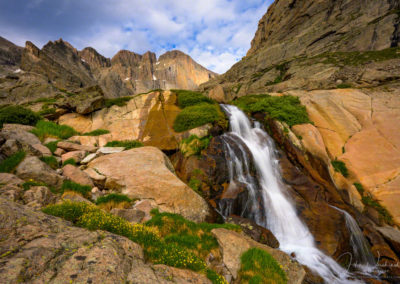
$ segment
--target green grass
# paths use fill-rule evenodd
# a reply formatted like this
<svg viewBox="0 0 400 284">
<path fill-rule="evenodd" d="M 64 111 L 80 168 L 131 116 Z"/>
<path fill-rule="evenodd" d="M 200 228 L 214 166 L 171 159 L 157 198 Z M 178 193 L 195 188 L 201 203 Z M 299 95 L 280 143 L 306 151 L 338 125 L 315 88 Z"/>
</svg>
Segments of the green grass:
<svg viewBox="0 0 400 284">
<path fill-rule="evenodd" d="M 371 207 L 378 211 L 378 213 L 382 216 L 384 220 L 387 224 L 392 225 L 394 224 L 393 217 L 387 209 L 379 203 L 379 201 L 375 199 L 370 196 L 363 196 L 362 199 L 363 204 Z"/>
<path fill-rule="evenodd" d="M 32 186 L 44 186 L 49 188 L 51 192 L 56 194 L 58 193 L 55 187 L 49 185 L 43 182 L 39 182 L 31 179 L 30 180 L 23 183 L 22 186 L 24 190 L 25 191 L 29 190 Z"/>
<path fill-rule="evenodd" d="M 342 89 L 352 88 L 352 85 L 347 83 L 341 83 L 343 84 L 339 84 L 335 87 L 337 88 L 340 89 Z"/>
<path fill-rule="evenodd" d="M 206 103 L 213 104 L 214 102 L 200 92 L 198 92 L 187 90 L 170 90 L 173 92 L 177 94 L 177 98 L 178 106 L 183 109 L 187 107 L 197 105 L 202 103 Z"/>
<path fill-rule="evenodd" d="M 0 172 L 5 173 L 9 173 L 13 172 L 16 167 L 22 162 L 26 155 L 26 153 L 22 151 L 20 151 L 8 157 L 0 163 Z"/>
<path fill-rule="evenodd" d="M 46 146 L 54 155 L 55 150 L 56 152 L 57 146 L 57 145 L 59 141 L 54 141 L 47 143 L 43 146 Z"/>
<path fill-rule="evenodd" d="M 49 115 L 54 114 L 56 113 L 56 109 L 54 108 L 46 108 L 41 110 L 37 113 L 41 116 L 45 116 Z"/>
<path fill-rule="evenodd" d="M 107 108 L 111 107 L 115 105 L 121 107 L 126 105 L 133 97 L 119 97 L 121 98 L 107 99 L 105 101 L 105 105 Z"/>
<path fill-rule="evenodd" d="M 212 136 L 208 136 L 200 138 L 196 135 L 192 135 L 188 138 L 184 139 L 180 142 L 180 149 L 182 153 L 183 154 L 188 157 L 188 156 L 195 155 L 200 155 L 202 150 L 207 149 L 212 138 Z"/>
<path fill-rule="evenodd" d="M 86 198 L 90 197 L 91 187 L 86 185 L 82 185 L 69 180 L 64 180 L 61 190 L 63 191 L 61 192 L 72 191 L 81 194 L 82 196 Z"/>
<path fill-rule="evenodd" d="M 288 95 L 284 96 L 272 96 L 265 94 L 259 95 L 250 95 L 238 98 L 231 103 L 235 105 L 247 113 L 252 113 L 261 112 L 266 113 L 269 118 L 275 119 L 279 121 L 287 123 L 290 127 L 297 124 L 310 123 L 307 112 L 305 106 L 301 105 L 300 101 L 298 97 Z"/>
<path fill-rule="evenodd" d="M 135 140 L 126 140 L 124 141 L 111 141 L 106 143 L 105 147 L 125 147 L 126 150 L 140 147 L 144 146 L 143 143 L 140 142 Z"/>
<path fill-rule="evenodd" d="M 45 157 L 40 157 L 40 160 L 44 162 L 51 167 L 51 168 L 56 169 L 59 167 L 59 164 L 57 160 L 54 156 L 43 156 Z"/>
<path fill-rule="evenodd" d="M 203 103 L 196 105 L 187 107 L 182 110 L 177 116 L 174 122 L 173 127 L 176 132 L 181 132 L 195 128 L 204 125 L 208 123 L 214 123 L 224 119 L 224 115 L 221 112 L 218 105 L 214 104 Z"/>
<path fill-rule="evenodd" d="M 29 109 L 24 108 L 20 106 L 7 106 L 0 109 L 0 128 L 2 128 L 4 123 L 14 123 L 26 125 L 30 125 L 34 126 L 41 118 L 40 115 L 37 114 Z"/>
<path fill-rule="evenodd" d="M 124 219 L 101 210 L 94 205 L 69 201 L 63 202 L 65 203 L 48 206 L 42 209 L 44 213 L 63 218 L 72 222 L 76 225 L 91 230 L 102 230 L 126 237 L 142 246 L 147 259 L 156 264 L 163 264 L 179 268 L 184 268 L 206 274 L 209 279 L 214 283 L 227 283 L 222 276 L 207 268 L 206 262 L 194 252 L 186 247 L 188 246 L 193 247 L 193 244 L 188 243 L 188 237 L 181 240 L 178 236 L 178 240 L 170 236 L 168 243 L 159 231 L 157 225 L 164 227 L 165 222 L 164 218 L 180 219 L 184 223 L 189 222 L 190 226 L 198 225 L 187 220 L 180 216 L 172 214 L 167 216 L 153 210 L 154 217 L 146 225 L 140 224 L 132 224 Z M 210 230 L 211 226 L 202 226 Z M 156 222 L 150 222 L 156 217 Z M 203 240 L 205 244 L 209 240 Z"/>
<path fill-rule="evenodd" d="M 76 166 L 77 164 L 74 158 L 70 158 L 66 160 L 65 160 L 62 165 L 62 166 L 71 165 Z"/>
<path fill-rule="evenodd" d="M 132 202 L 132 198 L 131 200 L 128 196 L 122 194 L 112 193 L 107 195 L 99 197 L 96 201 L 96 205 L 98 205 L 110 202 L 120 203 L 123 202 L 128 202 L 128 203 Z"/>
<path fill-rule="evenodd" d="M 105 129 L 98 129 L 96 130 L 82 134 L 84 136 L 98 136 L 110 133 L 110 131 Z"/>
<path fill-rule="evenodd" d="M 41 140 L 43 141 L 46 137 L 54 137 L 62 139 L 67 139 L 73 136 L 78 134 L 78 132 L 71 127 L 66 125 L 60 125 L 53 122 L 41 120 L 36 124 L 36 128 L 31 131 L 34 134 Z"/>
<path fill-rule="evenodd" d="M 354 185 L 361 196 L 363 196 L 365 191 L 362 185 L 362 184 L 356 182 L 355 184 L 354 182 Z"/>
<path fill-rule="evenodd" d="M 345 163 L 336 159 L 332 161 L 331 162 L 331 163 L 335 171 L 341 173 L 344 177 L 348 177 L 349 175 L 348 170 Z"/>
<path fill-rule="evenodd" d="M 256 248 L 252 248 L 247 251 L 241 256 L 241 268 L 239 274 L 241 281 L 240 283 L 259 284 L 269 283 L 274 284 L 284 284 L 288 282 L 287 276 L 281 266 L 270 254 L 265 251 L 261 249 Z"/>
</svg>

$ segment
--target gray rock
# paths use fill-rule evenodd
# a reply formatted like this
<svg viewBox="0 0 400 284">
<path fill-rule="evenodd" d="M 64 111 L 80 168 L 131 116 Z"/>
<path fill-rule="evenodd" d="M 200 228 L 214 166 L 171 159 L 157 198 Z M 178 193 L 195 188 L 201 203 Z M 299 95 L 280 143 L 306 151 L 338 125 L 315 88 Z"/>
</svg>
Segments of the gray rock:
<svg viewBox="0 0 400 284">
<path fill-rule="evenodd" d="M 57 197 L 48 188 L 44 186 L 36 186 L 32 187 L 24 193 L 22 198 L 26 205 L 38 210 L 39 209 L 43 207 L 56 201 Z"/>
<path fill-rule="evenodd" d="M 121 152 L 125 150 L 125 147 L 102 147 L 98 149 L 96 153 L 101 154 L 110 154 L 117 153 Z"/>
<path fill-rule="evenodd" d="M 110 212 L 115 215 L 125 219 L 130 222 L 133 223 L 141 223 L 146 215 L 145 212 L 135 209 L 123 209 L 115 208 L 110 211 Z"/>
<path fill-rule="evenodd" d="M 97 153 L 92 153 L 88 155 L 81 161 L 81 164 L 87 164 L 93 160 L 97 157 Z"/>
<path fill-rule="evenodd" d="M 57 147 L 65 150 L 66 151 L 86 151 L 91 153 L 96 152 L 98 148 L 93 146 L 87 146 L 74 143 L 65 141 L 62 141 L 57 144 Z"/>
</svg>

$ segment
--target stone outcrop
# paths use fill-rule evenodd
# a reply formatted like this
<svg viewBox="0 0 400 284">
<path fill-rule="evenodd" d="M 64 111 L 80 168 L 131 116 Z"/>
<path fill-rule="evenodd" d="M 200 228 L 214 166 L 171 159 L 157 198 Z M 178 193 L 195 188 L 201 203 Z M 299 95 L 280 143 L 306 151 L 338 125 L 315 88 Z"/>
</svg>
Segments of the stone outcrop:
<svg viewBox="0 0 400 284">
<path fill-rule="evenodd" d="M 176 103 L 177 98 L 174 93 L 169 91 L 159 92 L 158 91 L 133 97 L 125 106 L 115 106 L 97 111 L 89 115 L 81 115 L 74 113 L 67 114 L 60 117 L 58 123 L 68 125 L 82 133 L 89 132 L 98 129 L 106 129 L 111 133 L 98 136 L 78 136 L 70 138 L 84 145 L 95 145 L 104 146 L 107 142 L 115 140 L 137 140 L 142 142 L 146 145 L 158 147 L 163 150 L 172 150 L 177 149 L 181 140 L 195 134 L 200 137 L 207 135 L 209 130 L 209 125 L 204 126 L 181 133 L 176 133 L 173 129 L 173 123 L 180 110 Z"/>
<path fill-rule="evenodd" d="M 211 283 L 205 276 L 188 270 L 179 269 L 162 265 L 154 265 L 145 261 L 142 248 L 137 244 L 123 237 L 102 231 L 93 232 L 77 227 L 72 227 L 69 222 L 38 212 L 34 212 L 21 205 L 0 198 L 0 233 L 2 237 L 0 244 L 0 270 L 2 281 L 6 283 L 15 283 L 19 282 L 32 283 L 68 283 L 72 282 L 99 283 L 113 283 L 122 281 L 132 283 L 188 283 L 205 284 Z"/>
<path fill-rule="evenodd" d="M 250 49 L 244 58 L 223 75 L 202 85 L 202 89 L 208 91 L 213 95 L 217 86 L 223 87 L 226 97 L 230 99 L 252 93 L 276 92 L 297 89 L 320 89 L 333 88 L 343 83 L 359 86 L 374 86 L 399 80 L 399 28 L 400 19 L 398 2 L 394 1 L 335 1 L 331 0 L 313 1 L 278 0 L 274 2 L 260 21 Z M 390 51 L 384 49 L 388 48 L 397 48 Z"/>
<path fill-rule="evenodd" d="M 185 184 L 174 174 L 172 166 L 168 158 L 159 149 L 152 147 L 142 147 L 118 153 L 107 155 L 97 158 L 88 164 L 88 168 L 92 168 L 98 173 L 106 177 L 105 187 L 111 190 L 123 193 L 132 198 L 147 199 L 151 199 L 155 201 L 160 210 L 168 212 L 180 214 L 186 218 L 197 222 L 204 221 L 211 213 L 206 201 Z"/>
</svg>

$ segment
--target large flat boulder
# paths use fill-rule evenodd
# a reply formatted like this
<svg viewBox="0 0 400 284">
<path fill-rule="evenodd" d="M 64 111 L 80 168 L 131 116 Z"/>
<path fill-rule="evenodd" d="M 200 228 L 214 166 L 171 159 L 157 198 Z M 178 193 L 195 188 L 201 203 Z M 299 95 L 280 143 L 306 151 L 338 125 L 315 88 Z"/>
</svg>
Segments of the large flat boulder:
<svg viewBox="0 0 400 284">
<path fill-rule="evenodd" d="M 103 156 L 96 159 L 89 163 L 87 167 L 93 169 L 100 174 L 106 176 L 105 188 L 122 192 L 132 198 L 149 199 L 153 199 L 162 211 L 180 214 L 186 218 L 195 221 L 204 221 L 210 213 L 208 206 L 205 200 L 191 189 L 176 176 L 173 172 L 173 168 L 168 158 L 158 149 L 154 147 L 142 147 L 118 153 Z"/>
<path fill-rule="evenodd" d="M 137 283 L 188 283 L 205 284 L 211 283 L 205 276 L 188 270 L 179 269 L 162 265 L 154 265 L 145 261 L 142 247 L 126 238 L 103 231 L 89 231 L 85 229 L 71 226 L 71 223 L 45 214 L 41 212 L 35 212 L 24 206 L 0 198 L 0 233 L 1 237 L 0 248 L 1 258 L 0 262 L 2 283 Z"/>
</svg>

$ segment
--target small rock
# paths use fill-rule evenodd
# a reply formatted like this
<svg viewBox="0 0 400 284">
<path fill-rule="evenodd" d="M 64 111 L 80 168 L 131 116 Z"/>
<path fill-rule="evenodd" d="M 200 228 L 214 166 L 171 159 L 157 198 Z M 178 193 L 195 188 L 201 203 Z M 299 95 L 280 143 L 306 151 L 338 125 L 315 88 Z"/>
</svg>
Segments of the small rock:
<svg viewBox="0 0 400 284">
<path fill-rule="evenodd" d="M 336 82 L 336 84 L 340 85 L 338 84 L 343 84 L 343 81 L 340 79 L 339 78 Z"/>
<path fill-rule="evenodd" d="M 106 176 L 100 174 L 95 170 L 93 168 L 89 168 L 83 171 L 87 174 L 88 174 L 89 177 L 95 181 L 100 182 L 101 182 L 105 181 L 106 177 Z"/>
<path fill-rule="evenodd" d="M 61 157 L 62 159 L 62 163 L 63 163 L 67 160 L 72 158 L 73 159 L 74 159 L 76 163 L 80 163 L 85 157 L 86 156 L 86 152 L 84 151 L 73 151 L 62 155 Z"/>
<path fill-rule="evenodd" d="M 49 137 L 47 137 L 46 139 L 45 137 L 43 144 L 47 144 L 48 143 L 58 141 L 58 139 Z"/>
<path fill-rule="evenodd" d="M 60 169 L 56 169 L 56 173 L 62 175 L 63 171 L 63 170 L 61 167 Z"/>
<path fill-rule="evenodd" d="M 145 215 L 142 220 L 142 222 L 145 222 L 151 219 L 152 217 L 151 212 L 150 214 L 151 210 L 158 207 L 155 201 L 151 200 L 139 200 L 141 201 L 137 201 L 133 207 L 133 209 L 135 209 L 144 213 Z"/>
<path fill-rule="evenodd" d="M 96 152 L 98 148 L 97 147 L 91 146 L 81 145 L 69 142 L 63 141 L 62 141 L 57 144 L 58 147 L 63 149 L 67 151 L 86 151 L 92 153 Z"/>
<path fill-rule="evenodd" d="M 72 192 L 68 192 L 67 190 L 62 196 L 61 202 L 62 201 L 69 200 L 75 202 L 84 202 L 90 204 L 94 204 L 87 199 L 82 196 L 78 193 Z"/>
<path fill-rule="evenodd" d="M 2 130 L 5 131 L 15 131 L 19 130 L 20 131 L 24 131 L 29 132 L 35 128 L 33 126 L 18 124 L 3 124 L 3 126 Z"/>
<path fill-rule="evenodd" d="M 98 155 L 99 154 L 110 154 L 117 153 L 121 152 L 125 150 L 125 147 L 102 147 L 97 150 Z"/>
<path fill-rule="evenodd" d="M 8 185 L 2 186 L 0 189 L 0 196 L 8 200 L 16 202 L 21 198 L 23 191 L 23 189 L 22 188 L 12 184 L 10 184 Z"/>
<path fill-rule="evenodd" d="M 94 185 L 91 179 L 88 175 L 88 174 L 82 171 L 76 167 L 72 165 L 67 165 L 63 167 L 63 175 L 72 181 L 79 184 L 83 185 L 87 185 L 93 187 Z"/>
<path fill-rule="evenodd" d="M 22 147 L 15 139 L 9 139 L 1 146 L 0 151 L 2 154 L 8 157 L 18 152 Z"/>
<path fill-rule="evenodd" d="M 13 185 L 18 186 L 23 184 L 24 182 L 23 180 L 19 178 L 15 175 L 7 173 L 0 173 L 0 184 L 7 185 Z"/>
<path fill-rule="evenodd" d="M 87 164 L 97 157 L 97 154 L 96 153 L 92 153 L 88 155 L 81 161 L 81 164 Z"/>
<path fill-rule="evenodd" d="M 54 153 L 54 155 L 61 157 L 62 155 L 66 153 L 67 152 L 63 149 L 59 148 L 58 147 Z"/>
<path fill-rule="evenodd" d="M 13 139 L 18 141 L 23 144 L 30 145 L 39 144 L 41 143 L 37 136 L 36 136 L 28 131 L 30 130 L 24 130 L 27 129 L 25 125 L 11 124 L 5 124 L 2 130 L 2 134 L 7 140 L 9 139 Z M 28 128 L 31 129 L 33 128 Z"/>
<path fill-rule="evenodd" d="M 32 145 L 33 148 L 40 152 L 42 156 L 52 156 L 52 154 L 50 150 L 45 146 L 41 144 L 36 144 Z"/>
<path fill-rule="evenodd" d="M 130 222 L 133 223 L 141 223 L 145 217 L 146 215 L 146 213 L 142 211 L 135 209 L 123 209 L 115 208 L 110 211 L 110 212 L 115 215 L 125 219 Z"/>
<path fill-rule="evenodd" d="M 24 192 L 23 197 L 24 202 L 29 206 L 35 208 L 35 209 L 39 209 L 42 207 L 52 203 L 56 200 L 56 196 L 45 186 L 33 186 L 35 187 L 31 187 L 28 191 Z"/>
</svg>

